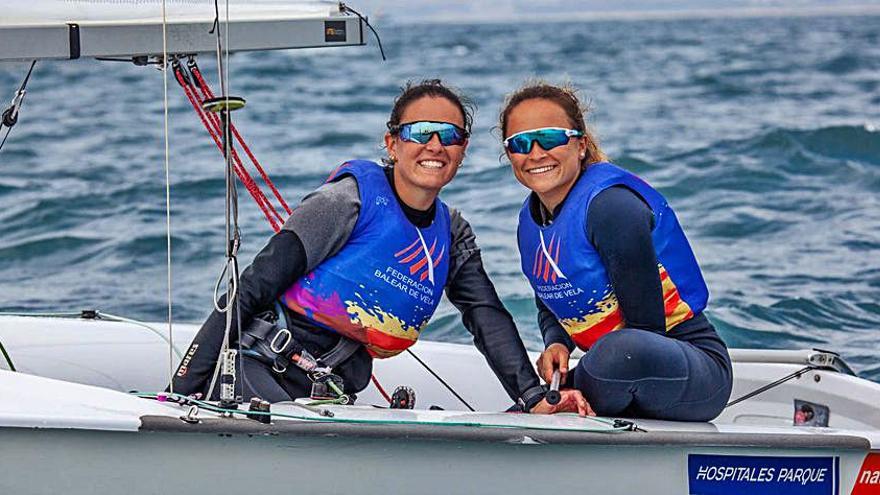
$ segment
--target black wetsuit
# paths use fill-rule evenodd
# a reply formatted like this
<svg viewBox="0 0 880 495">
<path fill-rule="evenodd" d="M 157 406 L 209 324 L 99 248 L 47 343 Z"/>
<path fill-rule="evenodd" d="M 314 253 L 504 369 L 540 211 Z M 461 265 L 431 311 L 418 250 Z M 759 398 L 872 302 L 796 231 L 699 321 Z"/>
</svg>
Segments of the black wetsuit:
<svg viewBox="0 0 880 495">
<path fill-rule="evenodd" d="M 598 253 L 607 272 L 626 323 L 626 328 L 611 332 L 598 340 L 569 375 L 568 384 L 581 390 L 595 411 L 601 415 L 699 421 L 711 419 L 719 414 L 730 395 L 732 378 L 730 358 L 725 345 L 706 316 L 701 313 L 667 331 L 663 295 L 652 237 L 654 221 L 652 210 L 636 193 L 624 186 L 615 186 L 600 192 L 589 205 L 585 234 Z M 546 347 L 558 342 L 573 351 L 575 345 L 548 307 L 536 297 L 539 324 Z M 530 213 L 536 222 L 545 225 L 562 209 L 563 200 L 552 215 L 533 197 Z"/>
<path fill-rule="evenodd" d="M 236 318 L 246 326 L 255 315 L 271 307 L 280 294 L 326 259 L 337 253 L 346 243 L 356 223 L 360 205 L 357 181 L 348 176 L 323 186 L 307 196 L 296 208 L 279 233 L 272 237 L 241 276 Z M 544 391 L 529 360 L 512 318 L 502 304 L 483 267 L 480 252 L 469 224 L 456 210 L 450 209 L 452 237 L 449 274 L 445 291 L 448 299 L 461 312 L 463 324 L 473 336 L 475 345 L 485 357 L 510 397 L 529 409 L 543 398 Z M 175 375 L 173 383 L 175 392 L 186 394 L 205 393 L 213 372 L 225 329 L 225 315 L 214 311 L 199 330 L 188 353 L 189 357 Z M 309 396 L 311 384 L 304 373 L 288 371 L 283 377 L 255 359 L 244 355 L 242 362 L 241 394 L 246 401 L 253 395 L 274 402 Z M 340 335 L 320 327 L 295 312 L 287 311 L 288 324 L 294 339 L 313 355 L 320 356 L 335 347 Z M 363 347 L 333 370 L 345 379 L 346 392 L 358 392 L 368 385 L 372 369 L 372 359 Z M 409 220 L 420 228 L 431 224 L 435 214 L 434 207 L 426 211 L 411 209 L 398 198 L 398 202 Z M 393 189 L 393 176 L 388 168 L 386 174 Z"/>
</svg>

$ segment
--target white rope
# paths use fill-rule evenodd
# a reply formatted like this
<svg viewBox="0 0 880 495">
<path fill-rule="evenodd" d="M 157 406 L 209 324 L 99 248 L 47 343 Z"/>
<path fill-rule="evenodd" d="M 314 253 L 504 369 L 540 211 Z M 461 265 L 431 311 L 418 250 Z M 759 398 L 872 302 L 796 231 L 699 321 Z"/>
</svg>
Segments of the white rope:
<svg viewBox="0 0 880 495">
<path fill-rule="evenodd" d="M 169 126 L 168 82 L 167 73 L 168 63 L 167 30 L 166 0 L 162 0 L 162 17 L 163 51 L 162 67 L 163 81 L 164 115 L 164 148 L 166 199 L 166 224 L 167 266 L 168 316 L 169 370 L 169 389 L 173 394 L 174 356 L 172 317 L 172 279 L 171 224 L 170 165 Z"/>
<path fill-rule="evenodd" d="M 95 319 L 102 320 L 127 323 L 145 328 L 163 340 L 168 343 L 169 347 L 172 348 L 179 358 L 183 358 L 181 352 L 174 348 L 170 339 L 159 330 L 152 326 L 144 322 L 137 320 L 107 313 L 100 311 L 95 311 L 96 316 Z M 12 312 L 0 312 L 0 316 L 52 318 L 83 318 L 83 312 L 52 312 L 48 313 Z"/>
<path fill-rule="evenodd" d="M 237 278 L 235 277 L 230 278 L 232 285 L 231 291 L 227 283 L 227 299 L 224 307 L 220 307 L 219 291 L 223 281 L 225 280 L 231 265 L 234 271 L 230 273 L 235 273 L 237 270 L 237 263 L 235 263 L 231 260 L 227 259 L 224 264 L 224 268 L 220 274 L 215 285 L 214 292 L 213 302 L 215 310 L 221 313 L 225 313 L 231 310 L 231 301 L 234 300 L 237 294 Z"/>
<path fill-rule="evenodd" d="M 554 273 L 558 277 L 563 279 L 567 278 L 559 268 L 550 252 L 548 250 L 544 239 L 543 232 L 539 231 L 540 243 L 541 250 Z"/>
</svg>

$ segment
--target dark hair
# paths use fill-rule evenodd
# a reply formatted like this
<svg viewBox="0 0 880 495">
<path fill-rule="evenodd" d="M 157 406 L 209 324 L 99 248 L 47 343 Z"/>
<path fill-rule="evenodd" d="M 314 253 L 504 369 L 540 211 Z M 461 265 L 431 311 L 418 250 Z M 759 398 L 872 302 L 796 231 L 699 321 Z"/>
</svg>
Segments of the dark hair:
<svg viewBox="0 0 880 495">
<path fill-rule="evenodd" d="M 533 99 L 544 99 L 555 103 L 561 107 L 565 112 L 573 129 L 583 132 L 587 143 L 587 152 L 585 158 L 581 161 L 582 166 L 601 161 L 607 160 L 607 156 L 601 149 L 597 140 L 587 127 L 583 116 L 588 113 L 589 109 L 581 103 L 577 95 L 577 89 L 570 85 L 557 86 L 541 81 L 527 83 L 522 87 L 507 96 L 499 117 L 499 124 L 502 134 L 502 139 L 507 137 L 507 126 L 510 113 L 516 106 L 525 101 Z"/>
<path fill-rule="evenodd" d="M 443 84 L 440 79 L 426 79 L 417 83 L 410 81 L 402 88 L 399 96 L 395 99 L 387 125 L 389 131 L 401 123 L 401 116 L 411 103 L 423 97 L 436 97 L 445 98 L 458 107 L 462 114 L 465 130 L 470 133 L 476 106 L 471 100 L 454 89 Z"/>
</svg>

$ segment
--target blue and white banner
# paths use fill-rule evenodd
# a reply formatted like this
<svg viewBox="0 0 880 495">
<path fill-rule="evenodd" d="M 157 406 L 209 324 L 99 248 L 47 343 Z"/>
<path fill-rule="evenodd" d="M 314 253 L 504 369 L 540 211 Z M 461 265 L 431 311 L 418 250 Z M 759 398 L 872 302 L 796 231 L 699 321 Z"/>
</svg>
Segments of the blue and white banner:
<svg viewBox="0 0 880 495">
<path fill-rule="evenodd" d="M 823 457 L 781 457 L 759 456 L 708 455 L 692 454 L 688 457 L 689 495 L 774 495 L 778 494 L 803 495 L 838 495 L 839 458 L 831 456 Z"/>
</svg>

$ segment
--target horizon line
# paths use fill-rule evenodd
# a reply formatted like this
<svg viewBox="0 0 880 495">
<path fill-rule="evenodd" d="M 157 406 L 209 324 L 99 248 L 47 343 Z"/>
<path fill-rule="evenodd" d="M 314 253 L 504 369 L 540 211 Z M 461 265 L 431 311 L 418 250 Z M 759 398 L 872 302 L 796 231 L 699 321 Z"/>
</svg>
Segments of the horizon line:
<svg viewBox="0 0 880 495">
<path fill-rule="evenodd" d="M 785 7 L 738 7 L 675 9 L 664 10 L 655 9 L 636 11 L 605 11 L 538 14 L 531 12 L 479 15 L 470 12 L 462 15 L 441 14 L 425 19 L 410 17 L 396 17 L 388 15 L 387 20 L 395 23 L 406 24 L 495 24 L 509 22 L 530 23 L 581 22 L 702 19 L 713 18 L 752 18 L 815 17 L 821 16 L 844 17 L 863 15 L 880 15 L 880 4 L 852 4 L 835 6 Z M 374 17 L 386 17 L 381 13 L 374 13 Z"/>
</svg>

